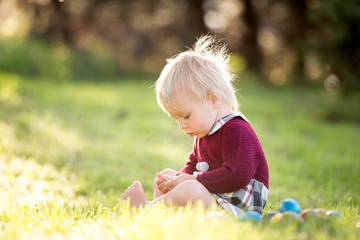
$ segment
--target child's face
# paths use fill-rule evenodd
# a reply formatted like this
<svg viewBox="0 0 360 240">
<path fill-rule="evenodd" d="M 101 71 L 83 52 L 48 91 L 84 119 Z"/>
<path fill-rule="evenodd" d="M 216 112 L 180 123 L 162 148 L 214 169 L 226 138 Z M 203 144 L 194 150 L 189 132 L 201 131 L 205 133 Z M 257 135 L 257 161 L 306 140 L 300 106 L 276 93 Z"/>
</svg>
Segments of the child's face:
<svg viewBox="0 0 360 240">
<path fill-rule="evenodd" d="M 218 105 L 211 99 L 205 100 L 195 95 L 195 94 L 184 91 L 182 91 L 175 94 L 174 98 L 173 103 L 179 110 L 170 115 L 175 118 L 178 123 L 180 128 L 187 134 L 191 136 L 196 136 L 200 138 L 206 136 L 211 129 L 213 125 L 217 119 L 218 115 Z"/>
</svg>

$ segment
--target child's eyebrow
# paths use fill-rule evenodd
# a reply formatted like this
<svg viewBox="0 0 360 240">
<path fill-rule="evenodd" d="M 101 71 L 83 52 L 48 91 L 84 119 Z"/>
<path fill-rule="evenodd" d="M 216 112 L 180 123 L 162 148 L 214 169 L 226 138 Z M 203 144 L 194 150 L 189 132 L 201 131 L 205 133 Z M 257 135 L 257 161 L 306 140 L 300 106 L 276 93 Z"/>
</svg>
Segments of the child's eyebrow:
<svg viewBox="0 0 360 240">
<path fill-rule="evenodd" d="M 169 116 L 175 119 L 177 118 L 175 117 L 181 117 L 185 116 L 189 114 L 189 112 L 185 111 L 179 111 L 177 112 L 172 113 L 170 114 L 169 112 Z"/>
</svg>

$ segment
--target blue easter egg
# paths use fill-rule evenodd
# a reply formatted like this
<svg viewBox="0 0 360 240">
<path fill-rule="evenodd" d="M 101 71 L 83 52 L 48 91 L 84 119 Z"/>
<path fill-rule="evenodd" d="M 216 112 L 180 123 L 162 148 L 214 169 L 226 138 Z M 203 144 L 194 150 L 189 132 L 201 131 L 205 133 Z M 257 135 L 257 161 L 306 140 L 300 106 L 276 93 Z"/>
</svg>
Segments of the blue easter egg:
<svg viewBox="0 0 360 240">
<path fill-rule="evenodd" d="M 287 198 L 288 199 L 284 199 L 279 206 L 279 211 L 282 213 L 290 211 L 295 213 L 300 214 L 301 210 L 301 206 L 300 205 L 295 199 Z"/>
<path fill-rule="evenodd" d="M 247 221 L 258 222 L 260 220 L 261 216 L 258 212 L 254 211 L 248 211 L 248 213 L 247 211 L 243 217 L 242 216 L 242 221 Z"/>
</svg>

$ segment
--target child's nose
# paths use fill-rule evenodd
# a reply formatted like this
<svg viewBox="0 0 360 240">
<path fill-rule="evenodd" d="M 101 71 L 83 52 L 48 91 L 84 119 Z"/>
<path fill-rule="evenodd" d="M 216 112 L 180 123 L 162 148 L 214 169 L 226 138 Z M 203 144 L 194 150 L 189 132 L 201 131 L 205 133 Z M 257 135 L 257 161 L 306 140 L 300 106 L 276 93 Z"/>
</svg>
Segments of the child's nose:
<svg viewBox="0 0 360 240">
<path fill-rule="evenodd" d="M 178 121 L 179 128 L 183 130 L 184 129 L 188 126 L 182 121 Z"/>
</svg>

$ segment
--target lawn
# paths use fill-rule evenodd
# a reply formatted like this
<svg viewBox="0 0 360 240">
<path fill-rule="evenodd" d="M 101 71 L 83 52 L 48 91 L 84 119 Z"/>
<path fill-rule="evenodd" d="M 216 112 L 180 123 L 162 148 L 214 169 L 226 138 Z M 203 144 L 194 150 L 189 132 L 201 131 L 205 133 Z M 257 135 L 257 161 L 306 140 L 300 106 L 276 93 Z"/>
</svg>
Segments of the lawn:
<svg viewBox="0 0 360 240">
<path fill-rule="evenodd" d="M 23 79 L 13 75 L 1 75 L 0 83 L 0 238 L 5 239 L 360 239 L 359 193 L 360 171 L 360 124 L 355 117 L 330 122 L 326 117 L 329 109 L 344 112 L 351 116 L 360 110 L 356 104 L 349 106 L 348 102 L 334 103 L 338 96 L 329 94 L 321 90 L 302 88 L 273 88 L 257 85 L 247 82 L 239 83 L 239 101 L 243 113 L 247 116 L 261 141 L 268 160 L 270 173 L 270 194 L 265 211 L 277 210 L 282 199 L 290 197 L 298 200 L 303 208 L 316 208 L 335 209 L 342 213 L 342 218 L 294 224 L 269 223 L 265 224 L 244 222 L 227 217 L 206 217 L 209 213 L 220 209 L 205 210 L 200 206 L 183 208 L 167 207 L 161 204 L 137 211 L 120 201 L 121 194 L 136 178 L 142 182 L 148 198 L 152 197 L 152 182 L 156 173 L 167 167 L 178 169 L 184 164 L 192 146 L 192 139 L 181 132 L 174 121 L 165 114 L 157 105 L 152 85 L 156 78 L 138 79 L 129 77 L 115 81 L 95 82 L 65 82 Z"/>
</svg>

